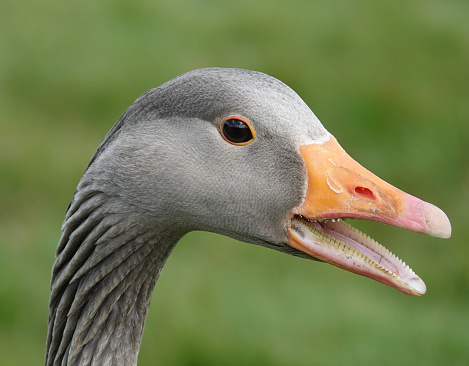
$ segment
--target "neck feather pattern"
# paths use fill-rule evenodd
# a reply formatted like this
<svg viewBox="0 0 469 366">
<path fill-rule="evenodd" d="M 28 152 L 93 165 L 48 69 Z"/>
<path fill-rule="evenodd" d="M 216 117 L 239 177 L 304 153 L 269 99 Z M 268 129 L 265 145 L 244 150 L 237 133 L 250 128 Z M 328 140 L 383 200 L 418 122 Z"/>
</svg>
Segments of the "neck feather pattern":
<svg viewBox="0 0 469 366">
<path fill-rule="evenodd" d="M 115 197 L 109 197 L 102 192 L 90 189 L 83 185 L 77 191 L 67 211 L 52 273 L 49 322 L 46 357 L 46 365 L 136 365 L 145 321 L 153 289 L 162 267 L 178 239 L 165 237 L 130 208 L 126 211 Z"/>
</svg>

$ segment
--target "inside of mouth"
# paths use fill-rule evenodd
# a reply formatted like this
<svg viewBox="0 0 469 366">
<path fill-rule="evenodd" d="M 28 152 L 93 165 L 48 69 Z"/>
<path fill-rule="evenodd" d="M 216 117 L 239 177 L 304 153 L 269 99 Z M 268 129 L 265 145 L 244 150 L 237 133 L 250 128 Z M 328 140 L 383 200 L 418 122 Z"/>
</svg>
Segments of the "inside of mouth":
<svg viewBox="0 0 469 366">
<path fill-rule="evenodd" d="M 406 292 L 399 288 L 399 283 L 404 284 L 405 287 L 409 286 L 419 294 L 423 294 L 426 290 L 425 285 L 421 279 L 413 272 L 411 268 L 386 248 L 365 234 L 344 222 L 346 218 L 332 218 L 317 220 L 311 220 L 301 216 L 297 216 L 293 219 L 302 222 L 310 233 L 303 232 L 305 239 L 309 246 L 328 246 L 342 249 L 347 255 L 364 256 L 372 263 L 372 266 L 382 272 L 389 280 L 383 281 L 372 276 L 370 277 Z M 305 238 L 312 233 L 312 239 Z M 329 263 L 334 264 L 334 260 L 330 260 Z"/>
<path fill-rule="evenodd" d="M 392 263 L 387 257 L 383 256 L 382 250 L 387 248 L 385 248 L 365 234 L 354 228 L 344 223 L 345 219 L 338 218 L 338 219 L 323 220 L 317 221 L 307 221 L 310 225 L 326 234 L 339 240 L 349 245 L 365 255 L 394 274 L 399 275 L 399 271 L 395 264 Z M 374 246 L 366 246 L 363 242 L 370 242 L 373 241 Z M 398 258 L 393 255 L 394 262 Z M 388 249 L 386 254 L 392 254 Z"/>
</svg>

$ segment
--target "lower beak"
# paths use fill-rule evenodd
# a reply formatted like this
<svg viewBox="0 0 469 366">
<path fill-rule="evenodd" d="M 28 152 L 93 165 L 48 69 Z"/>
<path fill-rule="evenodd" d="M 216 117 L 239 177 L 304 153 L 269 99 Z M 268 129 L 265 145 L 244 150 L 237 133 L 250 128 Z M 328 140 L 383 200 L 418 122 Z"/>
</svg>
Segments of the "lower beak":
<svg viewBox="0 0 469 366">
<path fill-rule="evenodd" d="M 289 245 L 318 259 L 387 284 L 405 293 L 413 295 L 421 295 L 425 293 L 425 284 L 411 269 L 385 248 L 370 238 L 342 222 L 343 218 L 354 218 L 378 221 L 437 237 L 448 238 L 451 234 L 451 225 L 446 215 L 437 207 L 412 196 L 396 188 L 382 180 L 361 166 L 348 155 L 331 134 L 330 140 L 321 145 L 316 144 L 301 146 L 300 152 L 306 167 L 308 183 L 305 199 L 301 205 L 295 209 L 289 227 Z"/>
</svg>

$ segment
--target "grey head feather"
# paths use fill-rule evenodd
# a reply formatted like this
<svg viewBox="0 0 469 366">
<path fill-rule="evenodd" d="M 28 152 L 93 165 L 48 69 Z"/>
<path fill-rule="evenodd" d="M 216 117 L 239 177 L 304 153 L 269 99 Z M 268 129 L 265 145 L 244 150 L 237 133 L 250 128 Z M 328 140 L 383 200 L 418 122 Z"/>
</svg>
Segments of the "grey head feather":
<svg viewBox="0 0 469 366">
<path fill-rule="evenodd" d="M 301 203 L 306 190 L 306 176 L 298 150 L 301 145 L 325 139 L 329 135 L 301 98 L 283 83 L 265 74 L 245 70 L 211 68 L 189 72 L 143 94 L 125 112 L 105 137 L 85 171 L 67 212 L 52 274 L 49 325 L 46 359 L 46 365 L 135 365 L 152 290 L 167 258 L 178 240 L 190 230 L 211 231 L 299 256 L 306 256 L 286 245 L 286 223 L 290 211 Z M 219 123 L 228 116 L 239 116 L 249 120 L 256 132 L 256 140 L 245 146 L 236 146 L 228 143 L 220 136 Z"/>
<path fill-rule="evenodd" d="M 268 121 L 267 125 L 261 123 L 259 127 L 263 129 L 266 134 L 276 134 L 284 141 L 296 141 L 298 145 L 310 143 L 328 135 L 325 129 L 310 109 L 298 95 L 284 83 L 268 75 L 258 72 L 241 69 L 213 68 L 206 68 L 192 71 L 181 75 L 159 86 L 144 93 L 129 107 L 109 132 L 91 160 L 90 165 L 110 141 L 118 135 L 124 125 L 130 127 L 144 120 L 167 119 L 172 117 L 187 118 L 198 118 L 203 120 L 212 121 L 218 116 L 233 113 L 238 113 L 251 120 Z"/>
</svg>

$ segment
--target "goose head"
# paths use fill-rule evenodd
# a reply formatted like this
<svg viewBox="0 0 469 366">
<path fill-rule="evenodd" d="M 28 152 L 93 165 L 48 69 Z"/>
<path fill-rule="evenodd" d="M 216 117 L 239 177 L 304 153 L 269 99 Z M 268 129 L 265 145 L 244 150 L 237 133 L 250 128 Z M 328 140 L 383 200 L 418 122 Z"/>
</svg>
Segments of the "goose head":
<svg viewBox="0 0 469 366">
<path fill-rule="evenodd" d="M 91 162 L 83 179 L 100 185 L 101 189 L 118 198 L 120 203 L 140 213 L 141 217 L 159 229 L 180 237 L 191 230 L 203 230 L 222 234 L 249 243 L 257 244 L 299 256 L 326 262 L 384 283 L 410 295 L 425 294 L 425 284 L 409 267 L 383 246 L 343 222 L 346 218 L 374 220 L 439 237 L 450 237 L 451 227 L 445 214 L 438 208 L 400 191 L 372 174 L 349 157 L 301 98 L 285 84 L 265 74 L 246 70 L 211 68 L 196 70 L 182 75 L 142 95 L 123 115 L 106 137 Z"/>
<path fill-rule="evenodd" d="M 180 238 L 192 230 L 209 231 L 305 258 L 322 261 L 381 282 L 410 295 L 425 294 L 425 284 L 410 268 L 383 246 L 343 222 L 346 217 L 373 220 L 440 237 L 450 237 L 451 227 L 445 214 L 434 206 L 409 195 L 384 182 L 350 158 L 297 94 L 281 82 L 262 73 L 244 70 L 211 68 L 189 72 L 143 94 L 125 112 L 105 137 L 85 171 L 67 211 L 52 273 L 49 325 L 46 356 L 46 365 L 135 365 L 152 291 L 165 261 Z"/>
</svg>

